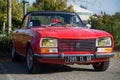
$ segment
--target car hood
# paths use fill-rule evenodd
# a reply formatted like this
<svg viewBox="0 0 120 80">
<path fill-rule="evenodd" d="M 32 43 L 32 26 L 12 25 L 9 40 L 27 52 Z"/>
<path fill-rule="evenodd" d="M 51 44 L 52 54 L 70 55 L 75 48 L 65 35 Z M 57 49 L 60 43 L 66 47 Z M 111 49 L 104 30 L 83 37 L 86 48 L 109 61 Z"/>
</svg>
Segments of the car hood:
<svg viewBox="0 0 120 80">
<path fill-rule="evenodd" d="M 89 38 L 96 38 L 106 36 L 112 36 L 110 34 L 104 31 L 91 29 L 76 27 L 48 27 L 44 28 L 31 28 L 34 30 L 38 32 L 39 32 L 42 37 L 51 37 L 55 38 L 70 39 L 81 39 L 84 38 L 82 39 Z"/>
</svg>

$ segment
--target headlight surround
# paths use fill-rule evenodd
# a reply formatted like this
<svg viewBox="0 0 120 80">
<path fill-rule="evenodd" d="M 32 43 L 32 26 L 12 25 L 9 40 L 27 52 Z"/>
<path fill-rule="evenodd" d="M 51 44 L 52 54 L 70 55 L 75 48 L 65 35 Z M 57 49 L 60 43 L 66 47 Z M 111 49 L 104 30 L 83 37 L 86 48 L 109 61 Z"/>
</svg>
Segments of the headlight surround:
<svg viewBox="0 0 120 80">
<path fill-rule="evenodd" d="M 40 47 L 58 47 L 58 40 L 54 38 L 42 38 L 40 43 Z"/>
<path fill-rule="evenodd" d="M 112 41 L 111 37 L 102 37 L 104 38 L 100 38 L 96 40 L 96 46 L 99 47 L 111 47 L 112 45 Z"/>
</svg>

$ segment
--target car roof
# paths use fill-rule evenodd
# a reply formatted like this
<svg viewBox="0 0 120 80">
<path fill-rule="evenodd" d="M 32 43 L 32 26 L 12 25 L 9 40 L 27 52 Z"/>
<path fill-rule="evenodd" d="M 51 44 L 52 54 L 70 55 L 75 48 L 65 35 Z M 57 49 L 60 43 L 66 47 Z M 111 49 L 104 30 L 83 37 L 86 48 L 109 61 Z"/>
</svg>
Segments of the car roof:
<svg viewBox="0 0 120 80">
<path fill-rule="evenodd" d="M 47 13 L 60 14 L 77 14 L 74 12 L 67 12 L 63 11 L 65 12 L 61 11 L 33 11 L 26 13 L 29 14 L 35 14 L 44 13 L 48 14 Z"/>
</svg>

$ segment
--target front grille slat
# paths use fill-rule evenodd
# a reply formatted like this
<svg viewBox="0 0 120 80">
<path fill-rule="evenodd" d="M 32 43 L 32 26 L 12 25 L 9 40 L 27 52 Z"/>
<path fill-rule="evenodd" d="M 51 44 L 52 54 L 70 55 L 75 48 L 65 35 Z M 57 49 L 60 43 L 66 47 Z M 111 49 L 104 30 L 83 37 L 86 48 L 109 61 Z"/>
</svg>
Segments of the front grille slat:
<svg viewBox="0 0 120 80">
<path fill-rule="evenodd" d="M 86 39 L 82 40 L 59 40 L 58 45 L 59 47 L 59 51 L 91 51 L 95 50 L 96 46 L 95 48 L 95 44 L 96 40 L 94 39 Z"/>
</svg>

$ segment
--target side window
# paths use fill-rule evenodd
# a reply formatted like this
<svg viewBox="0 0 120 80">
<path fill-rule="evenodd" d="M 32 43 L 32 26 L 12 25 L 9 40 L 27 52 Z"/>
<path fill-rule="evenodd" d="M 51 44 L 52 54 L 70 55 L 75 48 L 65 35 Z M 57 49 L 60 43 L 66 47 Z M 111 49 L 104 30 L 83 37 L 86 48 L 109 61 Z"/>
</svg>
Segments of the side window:
<svg viewBox="0 0 120 80">
<path fill-rule="evenodd" d="M 73 26 L 78 26 L 76 27 L 80 26 L 83 26 L 80 19 L 79 20 L 78 16 L 72 16 L 70 20 L 70 24 Z"/>
<path fill-rule="evenodd" d="M 28 24 L 28 14 L 24 19 L 22 26 L 23 29 L 27 28 Z"/>
<path fill-rule="evenodd" d="M 71 17 L 70 22 L 71 23 L 75 24 L 76 23 L 79 21 L 76 16 L 72 16 L 74 17 Z"/>
</svg>

